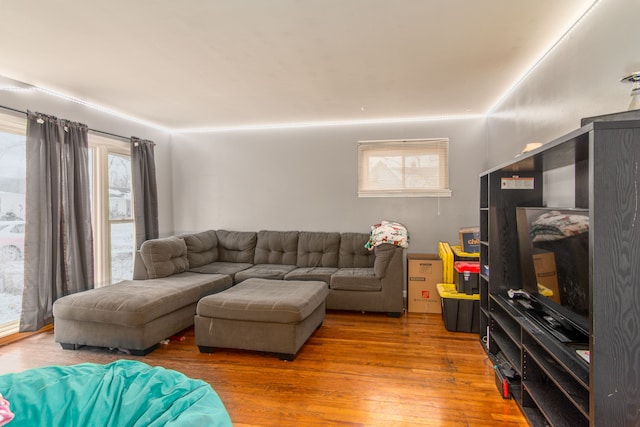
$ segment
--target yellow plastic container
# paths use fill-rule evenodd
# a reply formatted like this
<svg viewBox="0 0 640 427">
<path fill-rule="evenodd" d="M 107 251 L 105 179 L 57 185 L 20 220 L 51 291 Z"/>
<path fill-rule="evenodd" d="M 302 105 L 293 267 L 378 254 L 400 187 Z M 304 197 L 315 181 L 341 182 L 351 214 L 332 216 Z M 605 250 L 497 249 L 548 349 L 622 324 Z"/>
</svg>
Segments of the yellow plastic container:
<svg viewBox="0 0 640 427">
<path fill-rule="evenodd" d="M 443 261 L 443 282 L 451 284 L 455 283 L 454 268 L 454 256 L 449 243 L 445 242 L 438 242 L 438 252 L 439 256 Z"/>
<path fill-rule="evenodd" d="M 478 261 L 479 259 L 479 253 L 475 253 L 465 252 L 462 250 L 460 246 L 455 246 L 455 245 L 450 247 L 453 252 L 454 256 L 454 261 Z"/>
</svg>

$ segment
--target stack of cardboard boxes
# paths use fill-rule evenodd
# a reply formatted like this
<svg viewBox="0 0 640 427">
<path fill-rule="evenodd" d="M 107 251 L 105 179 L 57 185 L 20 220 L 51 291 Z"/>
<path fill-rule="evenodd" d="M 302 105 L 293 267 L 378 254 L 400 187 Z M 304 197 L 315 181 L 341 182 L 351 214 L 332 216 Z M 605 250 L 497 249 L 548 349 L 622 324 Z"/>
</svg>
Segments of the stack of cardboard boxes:
<svg viewBox="0 0 640 427">
<path fill-rule="evenodd" d="M 407 304 L 408 312 L 427 313 L 441 313 L 447 330 L 469 332 L 478 332 L 479 310 L 479 298 L 477 294 L 477 286 L 470 285 L 468 290 L 456 289 L 458 274 L 454 275 L 453 262 L 454 256 L 450 246 L 443 242 L 439 242 L 439 256 L 434 254 L 407 254 L 407 261 Z M 465 247 L 462 242 L 475 243 L 473 235 L 469 236 L 468 232 L 463 233 L 461 229 L 460 237 L 461 247 Z M 473 255 L 477 264 L 477 253 L 465 253 L 469 255 Z M 478 273 L 474 271 L 473 277 L 477 279 Z"/>
</svg>

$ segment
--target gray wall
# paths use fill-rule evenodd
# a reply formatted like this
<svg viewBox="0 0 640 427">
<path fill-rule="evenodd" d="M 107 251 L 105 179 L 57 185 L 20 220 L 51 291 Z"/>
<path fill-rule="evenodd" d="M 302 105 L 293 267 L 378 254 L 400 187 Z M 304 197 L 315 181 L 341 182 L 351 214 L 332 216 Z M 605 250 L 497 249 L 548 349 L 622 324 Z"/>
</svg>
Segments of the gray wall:
<svg viewBox="0 0 640 427">
<path fill-rule="evenodd" d="M 172 203 L 170 134 L 166 132 L 116 117 L 74 102 L 35 91 L 23 92 L 0 91 L 0 105 L 22 111 L 31 110 L 86 124 L 90 128 L 127 137 L 136 136 L 140 138 L 156 141 L 156 159 L 159 200 L 159 225 L 161 235 L 170 235 L 173 230 L 173 216 Z M 1 108 L 0 112 L 10 113 Z"/>
<path fill-rule="evenodd" d="M 416 124 L 335 127 L 197 134 L 179 134 L 173 136 L 173 191 L 175 232 L 179 233 L 213 229 L 258 230 L 262 229 L 289 230 L 369 232 L 370 225 L 385 219 L 400 222 L 407 226 L 411 236 L 410 252 L 436 252 L 438 240 L 456 242 L 458 228 L 477 224 L 478 175 L 486 163 L 486 124 L 484 119 L 460 121 L 438 121 Z M 357 142 L 361 140 L 422 138 L 423 137 L 450 137 L 450 185 L 453 191 L 452 198 L 357 198 Z"/>
<path fill-rule="evenodd" d="M 620 83 L 620 77 L 640 70 L 640 37 L 638 29 L 638 19 L 640 15 L 640 0 L 602 0 L 583 20 L 538 66 L 504 101 L 488 118 L 489 151 L 490 167 L 512 159 L 530 142 L 547 142 L 579 127 L 581 118 L 627 110 L 630 100 L 631 83 Z"/>
</svg>

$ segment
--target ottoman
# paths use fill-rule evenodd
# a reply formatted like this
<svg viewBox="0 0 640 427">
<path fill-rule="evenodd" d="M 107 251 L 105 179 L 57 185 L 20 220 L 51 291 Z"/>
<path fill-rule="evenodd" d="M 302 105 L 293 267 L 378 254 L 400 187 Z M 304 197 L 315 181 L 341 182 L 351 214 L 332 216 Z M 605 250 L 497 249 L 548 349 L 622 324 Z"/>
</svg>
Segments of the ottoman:
<svg viewBox="0 0 640 427">
<path fill-rule="evenodd" d="M 228 348 L 275 353 L 282 360 L 294 360 L 298 351 L 315 330 L 322 324 L 325 314 L 325 300 L 328 294 L 328 285 L 321 281 L 293 281 L 250 278 L 222 292 L 202 298 L 198 303 L 194 320 L 196 344 L 202 353 L 211 353 L 218 348 Z"/>
</svg>

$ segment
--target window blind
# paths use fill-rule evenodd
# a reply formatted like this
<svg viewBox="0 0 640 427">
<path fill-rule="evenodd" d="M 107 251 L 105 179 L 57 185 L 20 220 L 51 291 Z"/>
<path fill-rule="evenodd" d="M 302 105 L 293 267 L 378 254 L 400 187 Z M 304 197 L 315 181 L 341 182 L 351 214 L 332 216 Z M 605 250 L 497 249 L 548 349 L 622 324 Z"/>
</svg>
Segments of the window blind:
<svg viewBox="0 0 640 427">
<path fill-rule="evenodd" d="M 447 197 L 451 195 L 448 176 L 448 138 L 432 138 L 428 139 L 372 141 L 359 141 L 358 146 L 358 197 Z"/>
</svg>

